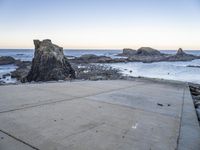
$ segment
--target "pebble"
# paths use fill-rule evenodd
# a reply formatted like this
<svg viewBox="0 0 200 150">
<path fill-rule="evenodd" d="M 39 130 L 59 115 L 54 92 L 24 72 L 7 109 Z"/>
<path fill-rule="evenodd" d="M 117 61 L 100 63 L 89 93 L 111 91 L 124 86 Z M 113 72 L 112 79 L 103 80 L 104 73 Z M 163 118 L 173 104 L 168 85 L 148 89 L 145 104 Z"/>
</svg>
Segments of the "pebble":
<svg viewBox="0 0 200 150">
<path fill-rule="evenodd" d="M 163 107 L 163 104 L 157 103 L 157 105 Z"/>
</svg>

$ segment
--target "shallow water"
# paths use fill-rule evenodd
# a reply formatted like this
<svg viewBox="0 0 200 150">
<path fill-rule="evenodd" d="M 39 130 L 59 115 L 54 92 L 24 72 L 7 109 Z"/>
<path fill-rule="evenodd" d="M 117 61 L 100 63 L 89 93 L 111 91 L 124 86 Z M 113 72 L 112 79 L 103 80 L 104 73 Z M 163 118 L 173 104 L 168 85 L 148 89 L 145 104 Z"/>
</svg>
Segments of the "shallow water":
<svg viewBox="0 0 200 150">
<path fill-rule="evenodd" d="M 9 76 L 5 76 L 7 77 L 3 78 L 3 75 L 9 73 L 13 71 L 17 68 L 15 65 L 0 65 L 0 81 L 2 81 L 8 83 L 15 83 L 16 81 L 16 79 L 13 79 Z"/>
<path fill-rule="evenodd" d="M 200 60 L 192 60 L 194 61 L 184 62 L 165 62 L 147 63 L 135 62 L 125 63 L 107 64 L 107 65 L 112 67 L 118 69 L 125 75 L 136 77 L 145 77 L 156 78 L 173 80 L 184 81 L 196 83 L 199 83 L 200 85 L 200 68 L 190 67 L 186 67 L 189 65 L 199 65 L 200 67 Z"/>
</svg>

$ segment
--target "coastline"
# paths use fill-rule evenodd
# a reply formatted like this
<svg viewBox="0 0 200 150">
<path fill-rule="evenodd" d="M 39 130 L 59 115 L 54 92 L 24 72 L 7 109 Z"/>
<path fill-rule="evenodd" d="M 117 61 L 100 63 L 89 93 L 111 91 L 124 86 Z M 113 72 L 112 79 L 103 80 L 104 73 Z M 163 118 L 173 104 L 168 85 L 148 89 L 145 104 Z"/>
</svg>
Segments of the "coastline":
<svg viewBox="0 0 200 150">
<path fill-rule="evenodd" d="M 157 78 L 140 77 L 124 76 L 119 77 L 121 78 L 111 79 L 101 79 L 97 80 L 83 79 L 77 79 L 69 80 L 63 81 L 65 80 L 55 81 L 49 81 L 41 82 L 43 81 L 37 82 L 28 82 L 24 83 L 20 82 L 4 84 L 0 84 L 0 86 L 18 85 L 38 84 L 59 83 L 77 82 L 88 81 L 94 81 L 92 82 L 101 81 L 109 81 L 120 80 L 124 81 L 122 80 L 129 81 L 141 81 L 152 82 L 159 83 L 180 84 L 193 84 L 195 83 L 186 82 L 184 81 L 172 80 Z M 200 87 L 200 84 L 197 84 L 195 85 L 199 85 Z"/>
</svg>

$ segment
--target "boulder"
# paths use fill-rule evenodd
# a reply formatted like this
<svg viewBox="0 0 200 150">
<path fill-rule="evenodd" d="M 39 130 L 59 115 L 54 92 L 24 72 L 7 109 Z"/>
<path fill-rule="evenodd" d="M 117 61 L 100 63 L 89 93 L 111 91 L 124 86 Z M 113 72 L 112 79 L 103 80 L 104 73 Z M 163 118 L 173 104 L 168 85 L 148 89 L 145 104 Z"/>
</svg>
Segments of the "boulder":
<svg viewBox="0 0 200 150">
<path fill-rule="evenodd" d="M 128 57 L 136 54 L 137 51 L 129 48 L 125 48 L 124 50 L 123 48 L 123 54 L 122 52 L 121 56 L 127 56 Z"/>
<path fill-rule="evenodd" d="M 4 80 L 7 76 L 8 77 L 12 75 L 9 73 L 5 73 L 7 74 L 3 74 L 2 77 Z"/>
<path fill-rule="evenodd" d="M 12 78 L 16 78 L 17 80 L 22 81 L 28 74 L 31 69 L 31 62 L 27 61 L 22 61 L 16 65 L 19 67 L 14 71 L 11 72 L 11 76 Z"/>
<path fill-rule="evenodd" d="M 63 52 L 63 48 L 56 45 L 52 44 L 51 40 L 47 40 L 49 39 L 41 41 L 37 40 L 34 40 L 35 50 L 34 57 L 32 61 L 32 64 L 31 69 L 27 76 L 23 80 L 23 82 L 29 81 L 28 82 L 34 81 L 38 82 L 39 81 L 45 81 L 60 80 L 64 80 L 72 78 L 75 78 L 75 72 L 68 61 Z"/>
<path fill-rule="evenodd" d="M 159 56 L 163 54 L 159 53 L 161 52 L 157 50 L 149 47 L 142 47 L 138 49 L 136 53 L 136 55 L 145 56 Z"/>
<path fill-rule="evenodd" d="M 1 56 L 0 59 L 0 65 L 4 65 L 13 64 L 15 63 L 15 59 L 13 57 L 7 56 Z"/>
</svg>

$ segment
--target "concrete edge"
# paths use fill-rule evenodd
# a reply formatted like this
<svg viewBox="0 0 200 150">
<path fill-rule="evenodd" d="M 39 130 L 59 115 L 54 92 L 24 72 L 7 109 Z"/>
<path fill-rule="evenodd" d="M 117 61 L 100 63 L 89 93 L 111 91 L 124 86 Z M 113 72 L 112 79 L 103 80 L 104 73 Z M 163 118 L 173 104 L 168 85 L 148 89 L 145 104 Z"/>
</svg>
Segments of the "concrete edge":
<svg viewBox="0 0 200 150">
<path fill-rule="evenodd" d="M 200 127 L 198 121 L 196 112 L 191 94 L 190 93 L 189 86 L 187 83 L 187 85 L 184 92 L 183 103 L 182 114 L 180 128 L 180 133 L 178 141 L 178 145 L 177 150 L 199 150 L 200 148 Z"/>
<path fill-rule="evenodd" d="M 106 81 L 129 81 L 144 82 L 144 81 L 147 82 L 153 83 L 151 82 L 159 83 L 164 84 L 162 83 L 168 84 L 172 84 L 180 86 L 180 85 L 187 84 L 187 82 L 175 80 L 162 79 L 158 78 L 154 78 L 140 77 L 133 77 L 125 79 L 107 80 L 99 80 L 95 81 L 91 80 L 80 80 L 76 79 L 71 81 L 54 81 L 38 82 L 22 83 L 16 83 L 4 84 L 0 84 L 0 86 L 11 86 L 16 85 L 14 86 L 21 85 L 26 85 L 33 84 L 31 85 L 38 84 L 45 84 L 60 83 L 65 84 L 63 83 L 79 82 L 89 81 L 91 82 Z"/>
</svg>

